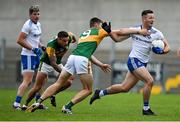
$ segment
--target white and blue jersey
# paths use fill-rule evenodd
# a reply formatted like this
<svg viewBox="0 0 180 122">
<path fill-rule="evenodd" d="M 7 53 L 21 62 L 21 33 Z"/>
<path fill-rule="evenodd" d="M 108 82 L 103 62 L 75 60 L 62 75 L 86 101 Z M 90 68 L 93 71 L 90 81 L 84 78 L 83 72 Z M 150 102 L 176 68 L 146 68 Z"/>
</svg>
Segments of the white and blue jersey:
<svg viewBox="0 0 180 122">
<path fill-rule="evenodd" d="M 41 30 L 41 26 L 39 22 L 36 23 L 38 24 L 33 23 L 30 19 L 26 21 L 21 30 L 21 32 L 26 33 L 27 35 L 27 37 L 25 41 L 27 41 L 33 48 L 37 48 L 39 47 L 41 32 L 42 34 Z M 40 61 L 40 57 L 36 56 L 36 54 L 35 54 L 31 51 L 23 47 L 22 49 L 21 56 L 21 60 L 22 72 L 29 71 L 27 72 L 32 71 L 33 73 L 36 68 L 37 70 Z"/>
<path fill-rule="evenodd" d="M 41 31 L 41 25 L 38 21 L 37 24 L 33 23 L 30 19 L 26 21 L 21 30 L 21 32 L 26 33 L 27 35 L 26 41 L 34 48 L 38 48 L 40 41 L 40 37 L 42 32 Z M 35 54 L 31 51 L 25 48 L 22 48 L 21 56 L 22 55 L 34 55 L 35 57 Z"/>
<path fill-rule="evenodd" d="M 150 53 L 152 46 L 152 41 L 155 40 L 163 40 L 164 38 L 163 33 L 156 29 L 157 28 L 152 27 L 149 31 L 151 34 L 149 36 L 145 36 L 136 34 L 131 34 L 130 36 L 132 39 L 132 49 L 129 55 L 128 63 L 128 67 L 130 71 L 134 71 L 132 70 L 139 68 L 137 67 L 146 66 L 150 58 Z M 140 26 L 133 27 L 131 28 L 142 29 L 142 25 L 138 25 Z M 143 64 L 140 64 L 141 63 Z M 130 67 L 132 68 L 129 68 Z"/>
</svg>

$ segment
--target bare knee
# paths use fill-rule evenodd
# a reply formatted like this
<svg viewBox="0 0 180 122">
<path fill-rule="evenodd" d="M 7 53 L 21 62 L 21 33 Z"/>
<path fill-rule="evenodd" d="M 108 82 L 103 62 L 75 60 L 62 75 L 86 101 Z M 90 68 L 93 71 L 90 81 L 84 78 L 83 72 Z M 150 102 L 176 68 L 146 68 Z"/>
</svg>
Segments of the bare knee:
<svg viewBox="0 0 180 122">
<path fill-rule="evenodd" d="M 20 86 L 21 87 L 26 88 L 24 87 L 28 87 L 31 83 L 31 81 L 23 81 Z"/>
<path fill-rule="evenodd" d="M 91 95 L 92 93 L 92 89 L 85 88 L 87 89 L 84 89 L 88 95 Z"/>
<path fill-rule="evenodd" d="M 150 87 L 154 86 L 153 85 L 153 79 L 149 79 L 146 83 L 146 85 L 148 85 Z"/>
<path fill-rule="evenodd" d="M 67 83 L 68 86 L 71 86 L 72 84 L 72 80 L 68 80 Z"/>
</svg>

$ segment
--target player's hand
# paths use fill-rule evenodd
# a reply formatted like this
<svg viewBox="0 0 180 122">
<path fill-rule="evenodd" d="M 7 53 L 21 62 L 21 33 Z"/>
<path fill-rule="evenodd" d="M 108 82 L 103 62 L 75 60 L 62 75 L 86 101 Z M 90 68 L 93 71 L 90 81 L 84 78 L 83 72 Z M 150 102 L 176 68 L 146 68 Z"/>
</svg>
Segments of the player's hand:
<svg viewBox="0 0 180 122">
<path fill-rule="evenodd" d="M 164 53 L 163 49 L 162 49 L 158 47 L 152 47 L 152 51 L 157 54 L 163 54 Z"/>
<path fill-rule="evenodd" d="M 101 68 L 105 73 L 111 72 L 112 68 L 111 67 L 109 64 L 103 64 L 102 63 Z"/>
<path fill-rule="evenodd" d="M 138 34 L 145 36 L 149 36 L 151 33 L 146 29 L 140 29 L 138 32 Z"/>
<path fill-rule="evenodd" d="M 42 50 L 39 48 L 32 48 L 32 52 L 34 52 L 39 58 L 42 54 Z"/>
<path fill-rule="evenodd" d="M 103 22 L 101 26 L 108 34 L 111 33 L 111 24 L 110 21 L 108 25 L 107 22 Z"/>
<path fill-rule="evenodd" d="M 46 51 L 46 47 L 45 46 L 41 46 L 42 51 L 45 52 Z"/>
</svg>

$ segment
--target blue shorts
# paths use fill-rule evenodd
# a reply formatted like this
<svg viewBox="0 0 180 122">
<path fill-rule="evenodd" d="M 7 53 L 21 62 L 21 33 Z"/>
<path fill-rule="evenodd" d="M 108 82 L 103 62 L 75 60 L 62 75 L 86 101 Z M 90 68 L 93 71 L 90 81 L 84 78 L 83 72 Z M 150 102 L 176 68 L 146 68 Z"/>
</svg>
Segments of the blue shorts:
<svg viewBox="0 0 180 122">
<path fill-rule="evenodd" d="M 140 59 L 134 58 L 130 58 L 129 56 L 127 63 L 128 68 L 130 72 L 132 72 L 136 69 L 143 66 L 146 67 L 147 65 L 147 63 L 144 63 L 139 60 Z"/>
<path fill-rule="evenodd" d="M 27 71 L 35 72 L 33 71 L 38 68 L 40 62 L 40 58 L 37 56 L 33 56 L 21 55 L 21 66 L 22 72 Z"/>
</svg>

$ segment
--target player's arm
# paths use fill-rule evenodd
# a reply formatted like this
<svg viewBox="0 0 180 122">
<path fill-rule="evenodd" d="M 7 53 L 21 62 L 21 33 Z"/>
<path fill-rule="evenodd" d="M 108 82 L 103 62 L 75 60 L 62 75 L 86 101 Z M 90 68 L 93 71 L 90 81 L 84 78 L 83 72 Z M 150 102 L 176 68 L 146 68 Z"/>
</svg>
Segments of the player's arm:
<svg viewBox="0 0 180 122">
<path fill-rule="evenodd" d="M 144 35 L 145 36 L 150 35 L 150 31 L 149 33 L 147 29 L 143 29 L 131 28 L 122 28 L 120 29 L 118 30 L 120 31 L 116 31 L 118 34 L 124 36 L 124 35 L 137 34 Z"/>
<path fill-rule="evenodd" d="M 77 40 L 75 36 L 72 32 L 68 32 L 69 36 L 71 36 L 72 40 L 71 43 L 73 43 L 77 42 Z"/>
<path fill-rule="evenodd" d="M 112 30 L 110 34 L 110 37 L 116 42 L 121 42 L 129 38 L 130 36 L 130 34 L 137 34 L 144 35 L 145 36 L 150 35 L 150 31 L 149 33 L 147 29 L 142 29 L 128 28 L 122 28 L 118 30 Z"/>
<path fill-rule="evenodd" d="M 55 53 L 55 49 L 51 48 L 52 47 L 47 47 L 46 51 L 48 55 L 50 61 L 50 65 L 58 72 L 60 73 L 62 70 L 58 65 L 56 62 L 57 60 Z"/>
<path fill-rule="evenodd" d="M 18 40 L 17 38 L 17 43 L 21 46 L 29 50 L 33 49 L 32 48 L 32 46 L 26 41 L 27 35 L 26 33 L 22 32 L 19 34 Z"/>
<path fill-rule="evenodd" d="M 110 21 L 108 25 L 107 22 L 103 22 L 101 27 L 104 29 L 115 42 L 120 42 L 130 37 L 130 34 L 135 34 L 146 35 L 150 35 L 150 34 L 147 29 L 143 29 L 129 28 L 122 28 L 118 30 L 115 30 L 111 31 L 111 26 Z"/>
<path fill-rule="evenodd" d="M 129 35 L 123 35 L 119 34 L 119 30 L 114 30 L 112 31 L 111 31 L 110 35 L 109 33 L 110 37 L 114 40 L 113 41 L 117 42 L 121 42 L 129 38 L 131 36 Z"/>
<path fill-rule="evenodd" d="M 163 40 L 164 42 L 164 47 L 163 54 L 167 54 L 170 50 L 170 47 L 168 42 L 167 39 L 164 38 Z"/>
<path fill-rule="evenodd" d="M 42 40 L 40 38 L 40 41 L 38 47 L 42 49 L 42 51 L 46 52 L 44 51 L 46 51 L 46 47 L 42 44 Z"/>
<path fill-rule="evenodd" d="M 92 55 L 90 60 L 91 60 L 92 63 L 98 66 L 105 72 L 110 72 L 111 70 L 111 66 L 109 64 L 105 64 L 100 61 L 94 56 Z"/>
</svg>

